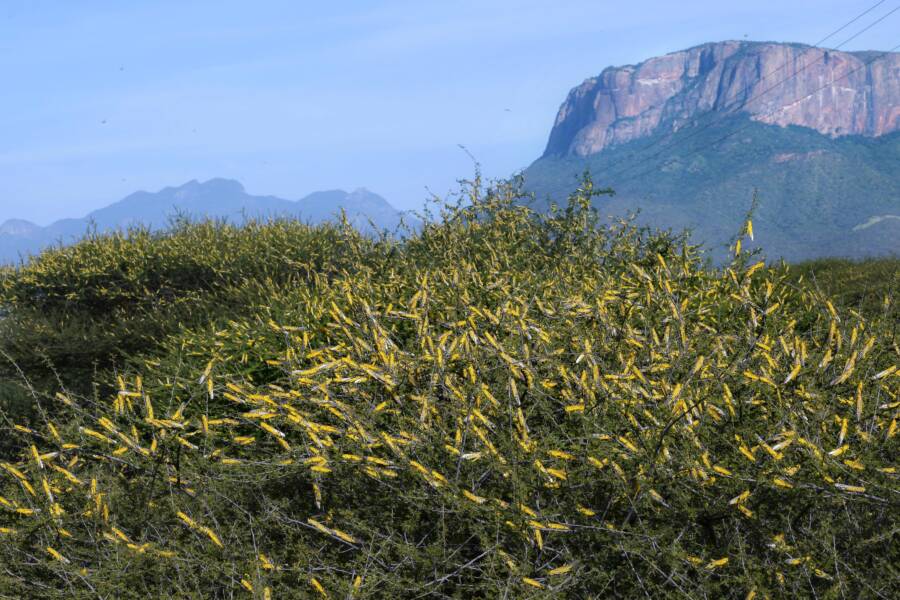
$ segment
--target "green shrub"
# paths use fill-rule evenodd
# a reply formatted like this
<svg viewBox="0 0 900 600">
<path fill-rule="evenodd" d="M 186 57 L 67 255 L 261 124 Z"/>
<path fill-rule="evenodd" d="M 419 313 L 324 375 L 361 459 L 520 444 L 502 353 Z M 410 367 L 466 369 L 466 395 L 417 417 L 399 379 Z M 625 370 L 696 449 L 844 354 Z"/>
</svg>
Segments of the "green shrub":
<svg viewBox="0 0 900 600">
<path fill-rule="evenodd" d="M 313 275 L 333 276 L 352 266 L 357 257 L 346 255 L 349 238 L 363 252 L 374 244 L 346 227 L 325 226 L 313 228 L 298 222 L 253 223 L 240 227 L 210 221 L 196 224 L 178 222 L 170 233 L 160 234 L 137 228 L 124 234 L 94 235 L 75 245 L 47 250 L 25 266 L 0 272 L 0 304 L 7 316 L 0 321 L 0 348 L 38 383 L 53 386 L 61 375 L 67 384 L 82 392 L 88 391 L 96 370 L 107 371 L 122 364 L 123 358 L 151 351 L 159 341 L 185 327 L 237 318 L 252 311 L 275 288 L 305 284 Z M 16 375 L 9 360 L 0 362 L 0 377 Z"/>
<path fill-rule="evenodd" d="M 470 205 L 455 207 L 403 242 L 339 236 L 323 264 L 277 286 L 254 285 L 253 302 L 167 330 L 131 360 L 112 392 L 90 400 L 73 393 L 56 396 L 53 422 L 8 431 L 21 451 L 15 463 L 0 463 L 0 590 L 12 596 L 69 597 L 383 597 L 887 597 L 895 587 L 898 561 L 897 430 L 900 358 L 888 318 L 850 313 L 809 287 L 796 285 L 790 268 L 767 268 L 741 254 L 726 269 L 709 270 L 684 240 L 622 224 L 600 228 L 587 202 L 593 191 L 588 180 L 564 211 L 539 216 L 520 206 L 515 186 L 471 187 Z M 236 289 L 241 279 L 223 266 L 204 290 Z M 265 225 L 252 234 L 264 239 L 286 225 Z M 170 243 L 162 236 L 146 243 L 146 254 Z M 309 241 L 328 236 L 310 229 Z"/>
<path fill-rule="evenodd" d="M 791 270 L 808 285 L 831 297 L 836 303 L 868 315 L 882 315 L 896 322 L 900 322 L 900 298 L 897 293 L 900 288 L 900 258 L 883 257 L 858 261 L 842 259 L 823 259 L 801 263 L 792 266 Z"/>
</svg>

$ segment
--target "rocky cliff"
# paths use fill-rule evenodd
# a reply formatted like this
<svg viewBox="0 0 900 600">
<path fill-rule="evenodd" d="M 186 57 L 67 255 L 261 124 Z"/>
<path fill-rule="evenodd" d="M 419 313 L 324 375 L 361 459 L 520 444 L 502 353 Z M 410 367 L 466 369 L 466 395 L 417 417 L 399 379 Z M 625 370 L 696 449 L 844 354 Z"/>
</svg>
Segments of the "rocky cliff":
<svg viewBox="0 0 900 600">
<path fill-rule="evenodd" d="M 625 67 L 611 67 L 573 89 L 559 110 L 544 156 L 589 156 L 605 148 L 663 131 L 676 131 L 690 124 L 707 121 L 703 116 L 712 112 L 748 114 L 755 121 L 782 126 L 796 125 L 810 128 L 830 137 L 851 135 L 880 136 L 900 129 L 900 53 L 844 52 L 794 44 L 729 41 L 706 44 Z"/>
</svg>

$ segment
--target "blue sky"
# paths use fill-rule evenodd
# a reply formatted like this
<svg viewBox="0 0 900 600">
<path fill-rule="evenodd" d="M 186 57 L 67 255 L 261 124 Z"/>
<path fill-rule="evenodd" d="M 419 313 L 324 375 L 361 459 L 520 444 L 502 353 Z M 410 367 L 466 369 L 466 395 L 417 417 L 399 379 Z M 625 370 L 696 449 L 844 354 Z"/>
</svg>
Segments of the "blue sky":
<svg viewBox="0 0 900 600">
<path fill-rule="evenodd" d="M 240 179 L 251 193 L 297 198 L 318 189 L 368 187 L 401 208 L 418 208 L 431 191 L 441 196 L 474 171 L 470 160 L 457 146 L 462 143 L 481 162 L 486 176 L 506 176 L 540 156 L 557 110 L 569 89 L 608 66 L 626 64 L 709 41 L 733 39 L 815 42 L 877 1 L 820 0 L 696 1 L 455 1 L 429 2 L 198 1 L 0 0 L 0 222 L 15 216 L 46 224 L 59 218 L 81 216 L 139 189 L 150 190 L 216 176 Z M 842 49 L 888 49 L 899 43 L 896 14 Z M 834 46 L 897 3 L 890 0 L 825 45 Z"/>
</svg>

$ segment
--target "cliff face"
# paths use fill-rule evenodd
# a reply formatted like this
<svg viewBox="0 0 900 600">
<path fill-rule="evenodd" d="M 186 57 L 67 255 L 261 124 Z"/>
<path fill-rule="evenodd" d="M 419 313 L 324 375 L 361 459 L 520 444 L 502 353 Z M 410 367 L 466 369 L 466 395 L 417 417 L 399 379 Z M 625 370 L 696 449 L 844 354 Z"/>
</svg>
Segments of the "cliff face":
<svg viewBox="0 0 900 600">
<path fill-rule="evenodd" d="M 743 112 L 760 122 L 782 126 L 795 125 L 807 127 L 829 136 L 861 135 L 873 137 L 900 130 L 900 53 L 890 53 L 866 64 L 879 53 L 850 53 L 791 44 L 728 41 L 709 44 L 651 59 L 637 65 L 607 68 L 598 76 L 587 80 L 571 91 L 559 110 L 544 156 L 559 155 L 586 156 L 597 153 L 609 146 L 653 134 L 658 130 L 673 131 L 698 120 L 705 124 L 704 114 L 713 111 L 725 113 Z"/>
</svg>

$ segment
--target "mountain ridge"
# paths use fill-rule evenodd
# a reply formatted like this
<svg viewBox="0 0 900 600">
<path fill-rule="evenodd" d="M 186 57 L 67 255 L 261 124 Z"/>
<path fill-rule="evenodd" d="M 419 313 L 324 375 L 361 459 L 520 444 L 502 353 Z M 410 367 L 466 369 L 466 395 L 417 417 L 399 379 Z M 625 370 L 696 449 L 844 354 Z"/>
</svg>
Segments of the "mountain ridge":
<svg viewBox="0 0 900 600">
<path fill-rule="evenodd" d="M 74 242 L 93 228 L 100 232 L 123 230 L 138 226 L 160 229 L 167 227 L 173 218 L 181 216 L 189 218 L 217 218 L 239 223 L 248 219 L 297 218 L 313 224 L 337 219 L 342 209 L 352 225 L 369 233 L 397 229 L 402 219 L 414 226 L 416 219 L 396 209 L 384 198 L 364 188 L 358 188 L 351 192 L 338 189 L 313 192 L 298 200 L 289 200 L 270 195 L 260 196 L 249 194 L 239 181 L 222 178 L 213 178 L 203 182 L 193 179 L 179 186 L 167 186 L 156 192 L 136 191 L 113 203 L 90 212 L 82 218 L 62 219 L 43 227 L 22 219 L 9 219 L 0 225 L 0 264 L 14 262 L 55 244 Z"/>
</svg>

